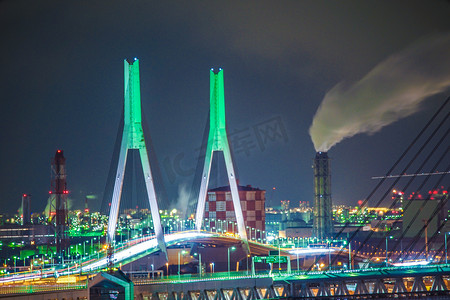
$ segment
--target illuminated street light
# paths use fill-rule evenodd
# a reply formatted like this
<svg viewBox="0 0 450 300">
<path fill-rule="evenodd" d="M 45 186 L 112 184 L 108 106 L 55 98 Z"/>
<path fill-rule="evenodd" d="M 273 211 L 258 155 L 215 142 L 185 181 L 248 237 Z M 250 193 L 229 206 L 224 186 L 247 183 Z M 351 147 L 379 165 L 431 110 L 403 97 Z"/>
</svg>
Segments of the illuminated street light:
<svg viewBox="0 0 450 300">
<path fill-rule="evenodd" d="M 332 265 L 331 258 L 331 252 L 330 250 L 331 246 L 331 242 L 329 242 L 328 245 L 328 259 L 329 269 L 331 272 L 331 263 Z M 297 267 L 298 265 L 298 261 L 297 262 Z M 298 257 L 296 258 L 298 259 Z"/>
<path fill-rule="evenodd" d="M 202 277 L 202 257 L 200 252 L 199 255 L 199 276 Z"/>
<path fill-rule="evenodd" d="M 385 262 L 387 268 L 388 265 L 388 238 L 391 239 L 394 237 L 392 236 L 386 236 L 386 249 Z"/>
<path fill-rule="evenodd" d="M 183 255 L 187 253 L 187 251 L 183 250 L 181 251 L 179 251 L 178 254 L 178 276 L 180 280 L 181 273 L 180 270 L 180 253 Z"/>
<path fill-rule="evenodd" d="M 192 255 L 197 256 L 198 254 L 198 272 L 200 277 L 202 277 L 202 264 L 201 253 L 195 253 Z"/>
<path fill-rule="evenodd" d="M 450 232 L 446 232 L 445 235 L 445 263 L 448 264 L 448 254 L 447 239 L 447 235 L 450 234 Z"/>
<path fill-rule="evenodd" d="M 230 248 L 231 250 L 232 251 L 233 251 L 237 248 L 234 246 L 227 248 L 228 252 L 228 277 L 230 277 Z"/>
<path fill-rule="evenodd" d="M 17 272 L 16 267 L 16 262 L 17 256 L 13 256 L 14 262 L 14 273 L 16 273 Z"/>
</svg>

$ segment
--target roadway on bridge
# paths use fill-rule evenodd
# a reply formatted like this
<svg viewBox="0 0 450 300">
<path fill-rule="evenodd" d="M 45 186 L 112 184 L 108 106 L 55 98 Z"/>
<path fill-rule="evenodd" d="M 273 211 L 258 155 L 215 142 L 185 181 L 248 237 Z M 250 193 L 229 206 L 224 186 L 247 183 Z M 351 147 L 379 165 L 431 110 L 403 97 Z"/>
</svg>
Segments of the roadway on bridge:
<svg viewBox="0 0 450 300">
<path fill-rule="evenodd" d="M 14 282 L 28 280 L 34 280 L 42 278 L 55 277 L 76 274 L 94 272 L 107 268 L 108 264 L 108 259 L 105 252 L 103 258 L 96 255 L 85 258 L 83 261 L 62 267 L 55 267 L 36 271 L 19 273 L 6 275 L 0 279 L 0 283 Z M 122 244 L 118 244 L 115 249 L 112 259 L 115 265 L 126 264 L 156 252 L 159 251 L 156 239 L 153 236 L 149 237 L 144 237 L 128 241 Z M 235 245 L 242 242 L 239 237 L 231 235 L 202 231 L 186 231 L 165 235 L 165 241 L 168 247 L 181 243 L 189 242 L 204 243 L 212 243 L 227 246 Z M 280 250 L 280 255 L 289 256 L 291 260 L 298 256 L 313 255 L 318 255 L 336 251 L 341 248 L 329 248 L 325 249 L 317 248 L 299 248 L 295 249 L 279 248 L 272 245 L 249 241 L 250 250 L 253 256 L 266 255 L 269 250 Z"/>
</svg>

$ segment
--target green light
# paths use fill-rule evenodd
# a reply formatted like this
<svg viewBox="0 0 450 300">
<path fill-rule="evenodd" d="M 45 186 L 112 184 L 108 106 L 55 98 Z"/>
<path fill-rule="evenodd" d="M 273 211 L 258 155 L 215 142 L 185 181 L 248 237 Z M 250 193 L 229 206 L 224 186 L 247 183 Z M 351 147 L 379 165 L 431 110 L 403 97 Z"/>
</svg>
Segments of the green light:
<svg viewBox="0 0 450 300">
<path fill-rule="evenodd" d="M 125 77 L 124 84 L 125 95 L 124 100 L 124 122 L 120 150 L 117 165 L 116 180 L 114 186 L 113 196 L 111 201 L 110 216 L 108 220 L 107 234 L 110 241 L 114 241 L 115 236 L 115 232 L 119 214 L 119 208 L 128 150 L 133 149 L 138 149 L 140 154 L 141 162 L 146 189 L 150 206 L 150 210 L 155 229 L 158 244 L 164 254 L 167 256 L 166 246 L 164 240 L 164 235 L 161 223 L 160 211 L 158 207 L 151 169 L 141 119 L 141 105 L 140 90 L 139 67 L 139 60 L 135 59 L 133 62 L 126 60 L 124 62 L 124 73 Z"/>
<path fill-rule="evenodd" d="M 239 235 L 244 242 L 247 249 L 249 248 L 241 206 L 235 173 L 232 161 L 230 149 L 226 130 L 225 117 L 224 87 L 223 74 L 223 70 L 219 69 L 216 73 L 212 68 L 210 74 L 210 118 L 208 142 L 206 149 L 204 165 L 198 200 L 195 222 L 195 227 L 197 231 L 201 230 L 203 220 L 205 205 L 207 191 L 210 175 L 212 158 L 214 152 L 223 152 L 233 204 L 234 207 Z"/>
</svg>

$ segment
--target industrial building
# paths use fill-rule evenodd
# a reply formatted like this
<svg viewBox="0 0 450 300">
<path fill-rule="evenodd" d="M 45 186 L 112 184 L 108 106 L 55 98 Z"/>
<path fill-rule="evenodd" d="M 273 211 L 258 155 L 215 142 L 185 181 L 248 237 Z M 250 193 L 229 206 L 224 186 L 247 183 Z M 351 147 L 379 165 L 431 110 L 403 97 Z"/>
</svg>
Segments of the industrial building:
<svg viewBox="0 0 450 300">
<path fill-rule="evenodd" d="M 427 197 L 423 196 L 419 193 L 412 193 L 407 199 L 403 199 L 403 233 L 405 237 L 416 237 L 420 232 L 420 236 L 426 238 L 426 236 L 431 237 L 438 231 L 444 233 L 449 230 L 447 223 L 448 215 L 448 195 L 447 191 L 433 190 L 435 191 L 429 191 Z"/>
<path fill-rule="evenodd" d="M 239 185 L 238 188 L 244 221 L 249 236 L 258 238 L 258 239 L 262 237 L 262 232 L 265 231 L 265 191 L 258 188 L 255 188 L 250 185 L 244 186 Z M 236 223 L 236 218 L 229 185 L 208 190 L 208 195 L 206 200 L 204 217 L 210 220 L 217 220 L 226 221 L 232 224 Z M 233 231 L 233 225 L 229 225 L 232 227 L 227 228 L 227 231 Z M 217 226 L 214 221 L 211 221 L 211 226 Z M 255 232 L 250 232 L 251 228 L 255 228 Z"/>
</svg>

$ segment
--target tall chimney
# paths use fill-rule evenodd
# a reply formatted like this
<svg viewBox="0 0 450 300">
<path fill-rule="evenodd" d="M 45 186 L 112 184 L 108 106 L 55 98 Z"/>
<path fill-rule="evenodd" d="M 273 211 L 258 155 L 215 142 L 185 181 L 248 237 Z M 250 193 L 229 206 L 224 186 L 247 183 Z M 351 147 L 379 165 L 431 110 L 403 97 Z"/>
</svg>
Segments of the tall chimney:
<svg viewBox="0 0 450 300">
<path fill-rule="evenodd" d="M 26 225 L 31 224 L 31 195 L 29 194 L 23 194 L 22 197 L 22 225 Z"/>
<path fill-rule="evenodd" d="M 323 239 L 332 237 L 334 232 L 332 221 L 332 212 L 331 189 L 331 176 L 327 152 L 317 152 L 313 163 L 314 175 L 314 220 L 312 233 L 314 238 Z"/>
</svg>

